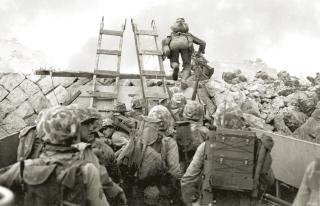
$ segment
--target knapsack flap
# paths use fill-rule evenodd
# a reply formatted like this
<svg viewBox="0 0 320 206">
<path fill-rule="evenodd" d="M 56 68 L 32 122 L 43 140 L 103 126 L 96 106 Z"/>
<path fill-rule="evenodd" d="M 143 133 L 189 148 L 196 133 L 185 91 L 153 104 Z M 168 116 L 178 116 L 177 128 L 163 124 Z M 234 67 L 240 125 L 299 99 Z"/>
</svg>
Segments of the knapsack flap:
<svg viewBox="0 0 320 206">
<path fill-rule="evenodd" d="M 53 164 L 54 165 L 33 165 L 27 166 L 24 168 L 23 177 L 24 182 L 28 184 L 29 185 L 39 185 L 44 183 L 56 169 L 57 165 Z"/>
</svg>

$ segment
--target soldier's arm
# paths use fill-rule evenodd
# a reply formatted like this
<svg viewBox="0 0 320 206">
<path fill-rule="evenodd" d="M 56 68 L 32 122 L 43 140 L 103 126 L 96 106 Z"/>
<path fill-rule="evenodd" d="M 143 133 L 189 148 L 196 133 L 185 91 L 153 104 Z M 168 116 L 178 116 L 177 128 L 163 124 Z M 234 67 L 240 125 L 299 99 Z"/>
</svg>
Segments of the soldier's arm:
<svg viewBox="0 0 320 206">
<path fill-rule="evenodd" d="M 181 169 L 180 171 L 179 156 L 178 148 L 177 144 L 172 138 L 168 137 L 167 138 L 167 144 L 168 148 L 167 155 L 167 159 L 168 171 L 174 178 L 179 179 L 181 178 L 182 174 Z"/>
<path fill-rule="evenodd" d="M 183 200 L 187 203 L 188 203 L 192 202 L 192 197 L 197 194 L 199 183 L 200 183 L 201 173 L 203 169 L 204 163 L 204 154 L 205 142 L 204 142 L 199 145 L 199 146 L 189 166 L 186 171 L 181 180 L 181 187 Z"/>
<path fill-rule="evenodd" d="M 198 53 L 203 53 L 203 54 L 205 53 L 206 43 L 206 42 L 193 35 L 190 33 L 191 37 L 192 35 L 193 43 L 194 43 L 200 46 L 199 47 Z"/>
<path fill-rule="evenodd" d="M 82 167 L 83 177 L 84 175 L 84 180 L 86 184 L 86 189 L 87 199 L 90 203 L 90 205 L 101 206 L 109 206 L 109 203 L 108 203 L 103 191 L 101 182 L 100 181 L 99 173 L 97 169 L 92 163 L 88 163 Z"/>
</svg>

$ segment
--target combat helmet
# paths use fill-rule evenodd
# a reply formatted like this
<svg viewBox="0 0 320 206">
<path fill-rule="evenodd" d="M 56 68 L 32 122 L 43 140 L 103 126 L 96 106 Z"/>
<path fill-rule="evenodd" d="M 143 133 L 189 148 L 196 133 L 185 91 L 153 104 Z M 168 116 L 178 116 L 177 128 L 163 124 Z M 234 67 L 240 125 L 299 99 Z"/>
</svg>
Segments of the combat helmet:
<svg viewBox="0 0 320 206">
<path fill-rule="evenodd" d="M 172 95 L 171 104 L 171 108 L 174 109 L 180 108 L 184 106 L 187 102 L 185 96 L 184 97 L 183 93 L 175 93 Z"/>
<path fill-rule="evenodd" d="M 119 101 L 115 103 L 114 108 L 115 111 L 120 113 L 125 112 L 127 111 L 125 103 L 121 102 L 120 103 Z"/>
<path fill-rule="evenodd" d="M 154 120 L 159 122 L 160 124 L 160 128 L 158 129 L 164 131 L 168 129 L 171 124 L 171 117 L 170 113 L 167 108 L 161 105 L 156 105 L 149 111 L 148 118 L 150 118 Z"/>
<path fill-rule="evenodd" d="M 143 98 L 136 96 L 134 98 L 133 96 L 132 103 L 132 109 L 140 109 L 144 107 L 145 107 L 145 102 Z"/>
<path fill-rule="evenodd" d="M 201 104 L 195 101 L 189 101 L 185 106 L 183 112 L 183 117 L 186 119 L 195 121 L 199 121 L 203 116 L 203 108 Z"/>
<path fill-rule="evenodd" d="M 67 144 L 67 145 L 71 144 L 73 139 L 76 138 L 79 133 L 80 126 L 80 122 L 75 112 L 70 110 L 64 106 L 55 106 L 44 111 L 41 115 L 38 120 L 37 131 L 44 133 L 43 141 L 54 144 Z"/>
</svg>

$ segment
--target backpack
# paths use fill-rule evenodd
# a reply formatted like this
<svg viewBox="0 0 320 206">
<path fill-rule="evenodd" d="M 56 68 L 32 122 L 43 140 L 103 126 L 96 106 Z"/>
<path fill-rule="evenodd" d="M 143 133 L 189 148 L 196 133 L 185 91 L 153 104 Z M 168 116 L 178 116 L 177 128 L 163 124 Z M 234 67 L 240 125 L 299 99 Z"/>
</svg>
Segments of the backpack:
<svg viewBox="0 0 320 206">
<path fill-rule="evenodd" d="M 43 141 L 39 138 L 36 130 L 36 126 L 29 126 L 31 127 L 27 127 L 22 130 L 21 131 L 19 135 L 19 143 L 17 151 L 17 161 L 19 161 L 22 159 L 33 159 L 38 158 L 43 148 Z"/>
<path fill-rule="evenodd" d="M 85 162 L 81 160 L 75 160 L 71 162 L 61 161 L 56 161 L 47 163 L 40 160 L 38 164 L 25 166 L 23 173 L 23 179 L 25 191 L 24 206 L 48 206 L 75 205 L 82 206 L 88 205 L 86 198 L 85 184 L 83 179 L 83 175 L 81 171 L 81 166 L 85 164 Z"/>
</svg>

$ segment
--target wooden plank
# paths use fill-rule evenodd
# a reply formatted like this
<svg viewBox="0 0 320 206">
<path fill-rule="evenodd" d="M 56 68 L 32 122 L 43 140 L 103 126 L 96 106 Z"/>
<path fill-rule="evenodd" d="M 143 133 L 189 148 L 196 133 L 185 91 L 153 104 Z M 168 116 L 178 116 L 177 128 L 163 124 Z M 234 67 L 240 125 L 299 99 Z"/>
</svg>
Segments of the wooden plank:
<svg viewBox="0 0 320 206">
<path fill-rule="evenodd" d="M 112 55 L 116 55 L 120 56 L 121 55 L 121 51 L 117 50 L 111 50 L 101 49 L 97 49 L 97 54 Z"/>
<path fill-rule="evenodd" d="M 139 30 L 135 33 L 137 33 L 137 35 L 145 35 L 154 36 L 158 36 L 157 32 L 153 30 Z"/>
<path fill-rule="evenodd" d="M 100 30 L 100 34 L 105 35 L 119 36 L 122 37 L 123 36 L 123 32 L 122 31 L 110 30 Z"/>
<path fill-rule="evenodd" d="M 19 133 L 20 132 L 18 132 L 2 138 L 0 138 L 0 168 L 2 168 L 10 165 L 16 162 L 17 160 L 17 150 L 19 142 L 19 137 L 18 139 Z"/>
<path fill-rule="evenodd" d="M 140 73 L 144 76 L 155 76 L 160 77 L 164 77 L 167 75 L 162 71 L 148 70 L 141 70 L 142 73 Z"/>
<path fill-rule="evenodd" d="M 89 97 L 93 97 L 98 99 L 109 100 L 116 99 L 118 95 L 116 93 L 112 92 L 106 92 L 92 91 L 88 91 Z M 85 95 L 82 96 L 85 97 Z"/>
<path fill-rule="evenodd" d="M 142 50 L 138 53 L 141 55 L 162 55 L 162 51 L 158 50 Z"/>
<path fill-rule="evenodd" d="M 264 134 L 270 135 L 274 141 L 274 146 L 271 153 L 273 160 L 272 167 L 276 178 L 281 181 L 297 188 L 300 186 L 305 170 L 308 164 L 314 160 L 315 158 L 320 157 L 320 144 L 318 144 L 294 138 L 265 131 L 256 129 L 251 129 L 257 133 L 258 137 Z"/>
<path fill-rule="evenodd" d="M 95 74 L 98 76 L 101 75 L 105 75 L 115 77 L 119 76 L 119 73 L 117 71 L 103 70 L 95 70 L 94 73 Z"/>
<path fill-rule="evenodd" d="M 79 77 L 92 78 L 94 74 L 95 73 L 89 72 L 77 72 L 59 71 L 52 71 L 52 76 L 55 77 Z M 140 75 L 138 74 L 120 73 L 120 79 L 140 79 Z M 50 75 L 50 70 L 36 70 L 35 73 L 37 75 Z M 98 73 L 96 76 L 98 77 L 96 78 L 113 78 L 114 76 L 114 75 Z M 148 79 L 157 79 L 158 76 L 148 76 Z M 172 77 L 170 76 L 166 76 L 166 78 L 172 80 Z"/>
</svg>

